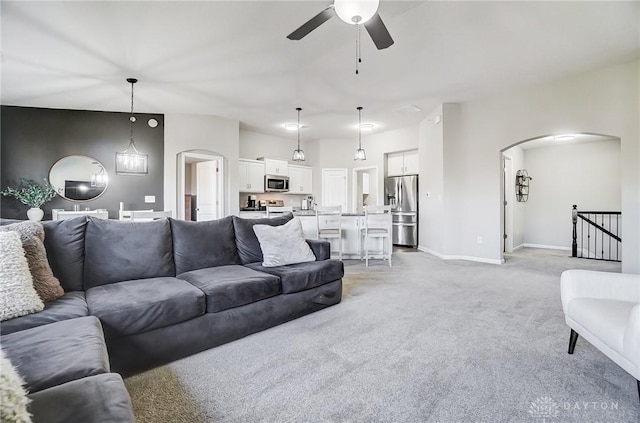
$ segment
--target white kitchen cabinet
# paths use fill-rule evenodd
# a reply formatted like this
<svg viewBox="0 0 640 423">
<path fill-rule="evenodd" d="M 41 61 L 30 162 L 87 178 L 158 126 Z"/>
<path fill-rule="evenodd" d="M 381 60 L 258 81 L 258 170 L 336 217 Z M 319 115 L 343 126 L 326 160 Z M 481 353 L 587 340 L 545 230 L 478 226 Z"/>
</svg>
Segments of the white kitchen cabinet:
<svg viewBox="0 0 640 423">
<path fill-rule="evenodd" d="M 259 160 L 264 162 L 265 166 L 265 174 L 268 175 L 289 176 L 288 169 L 288 162 L 283 160 L 272 159 L 266 158 L 259 158 Z"/>
<path fill-rule="evenodd" d="M 288 166 L 289 176 L 289 190 L 288 194 L 312 194 L 312 168 L 307 166 L 290 165 Z"/>
<path fill-rule="evenodd" d="M 411 174 L 418 174 L 419 169 L 418 150 L 411 150 L 387 154 L 387 176 L 399 176 Z"/>
<path fill-rule="evenodd" d="M 261 161 L 253 160 L 240 159 L 239 164 L 239 180 L 238 182 L 239 192 L 258 193 L 264 193 L 264 185 L 265 163 Z"/>
</svg>

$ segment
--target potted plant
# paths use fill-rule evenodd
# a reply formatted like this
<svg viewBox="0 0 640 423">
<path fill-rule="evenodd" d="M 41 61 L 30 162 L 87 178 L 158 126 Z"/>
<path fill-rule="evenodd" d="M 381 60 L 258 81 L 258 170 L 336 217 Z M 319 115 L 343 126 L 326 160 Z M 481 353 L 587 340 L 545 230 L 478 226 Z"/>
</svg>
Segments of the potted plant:
<svg viewBox="0 0 640 423">
<path fill-rule="evenodd" d="M 20 181 L 20 187 L 16 188 L 8 187 L 4 190 L 0 192 L 3 196 L 8 196 L 13 197 L 31 208 L 27 212 L 28 220 L 39 221 L 43 219 L 44 212 L 41 208 L 41 206 L 55 197 L 56 193 L 55 189 L 50 185 L 46 178 L 43 179 L 45 185 L 43 186 L 32 180 L 21 178 Z"/>
</svg>

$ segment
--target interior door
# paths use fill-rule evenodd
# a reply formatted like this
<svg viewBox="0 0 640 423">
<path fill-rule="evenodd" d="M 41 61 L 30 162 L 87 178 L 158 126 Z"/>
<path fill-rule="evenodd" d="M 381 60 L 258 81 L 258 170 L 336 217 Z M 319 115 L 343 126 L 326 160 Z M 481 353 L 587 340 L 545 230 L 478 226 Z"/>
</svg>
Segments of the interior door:
<svg viewBox="0 0 640 423">
<path fill-rule="evenodd" d="M 196 170 L 197 180 L 196 184 L 197 200 L 197 210 L 196 221 L 207 221 L 217 219 L 220 217 L 218 213 L 217 194 L 218 161 L 204 161 L 196 163 Z"/>
<path fill-rule="evenodd" d="M 343 213 L 347 211 L 347 171 L 346 167 L 341 169 L 322 169 L 322 206 L 342 206 Z"/>
</svg>

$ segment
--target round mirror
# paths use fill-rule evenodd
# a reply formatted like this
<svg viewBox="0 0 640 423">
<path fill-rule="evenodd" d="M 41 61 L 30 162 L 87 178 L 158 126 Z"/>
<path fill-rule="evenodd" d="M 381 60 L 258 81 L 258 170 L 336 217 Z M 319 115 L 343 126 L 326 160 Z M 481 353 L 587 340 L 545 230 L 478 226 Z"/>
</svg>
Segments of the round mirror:
<svg viewBox="0 0 640 423">
<path fill-rule="evenodd" d="M 72 155 L 60 159 L 53 165 L 49 173 L 49 182 L 56 191 L 57 194 L 66 199 L 77 202 L 89 201 L 97 198 L 104 193 L 108 185 L 108 175 L 103 165 L 98 161 L 90 157 L 81 155 Z"/>
</svg>

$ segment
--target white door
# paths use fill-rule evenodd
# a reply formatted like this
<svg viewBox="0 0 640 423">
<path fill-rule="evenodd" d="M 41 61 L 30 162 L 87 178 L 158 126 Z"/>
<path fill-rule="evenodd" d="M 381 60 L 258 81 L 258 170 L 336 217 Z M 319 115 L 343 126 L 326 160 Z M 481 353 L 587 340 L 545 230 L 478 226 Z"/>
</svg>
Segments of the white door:
<svg viewBox="0 0 640 423">
<path fill-rule="evenodd" d="M 340 169 L 322 169 L 322 206 L 342 206 L 343 213 L 347 211 L 347 168 L 342 168 Z"/>
<path fill-rule="evenodd" d="M 197 187 L 196 186 L 197 198 L 197 221 L 207 221 L 217 219 L 222 216 L 218 215 L 217 193 L 218 161 L 205 161 L 196 163 Z"/>
<path fill-rule="evenodd" d="M 504 185 L 503 196 L 504 200 L 503 205 L 504 222 L 503 231 L 503 251 L 508 253 L 513 252 L 514 234 L 513 213 L 514 199 L 514 180 L 512 159 L 505 155 L 503 155 Z"/>
</svg>

